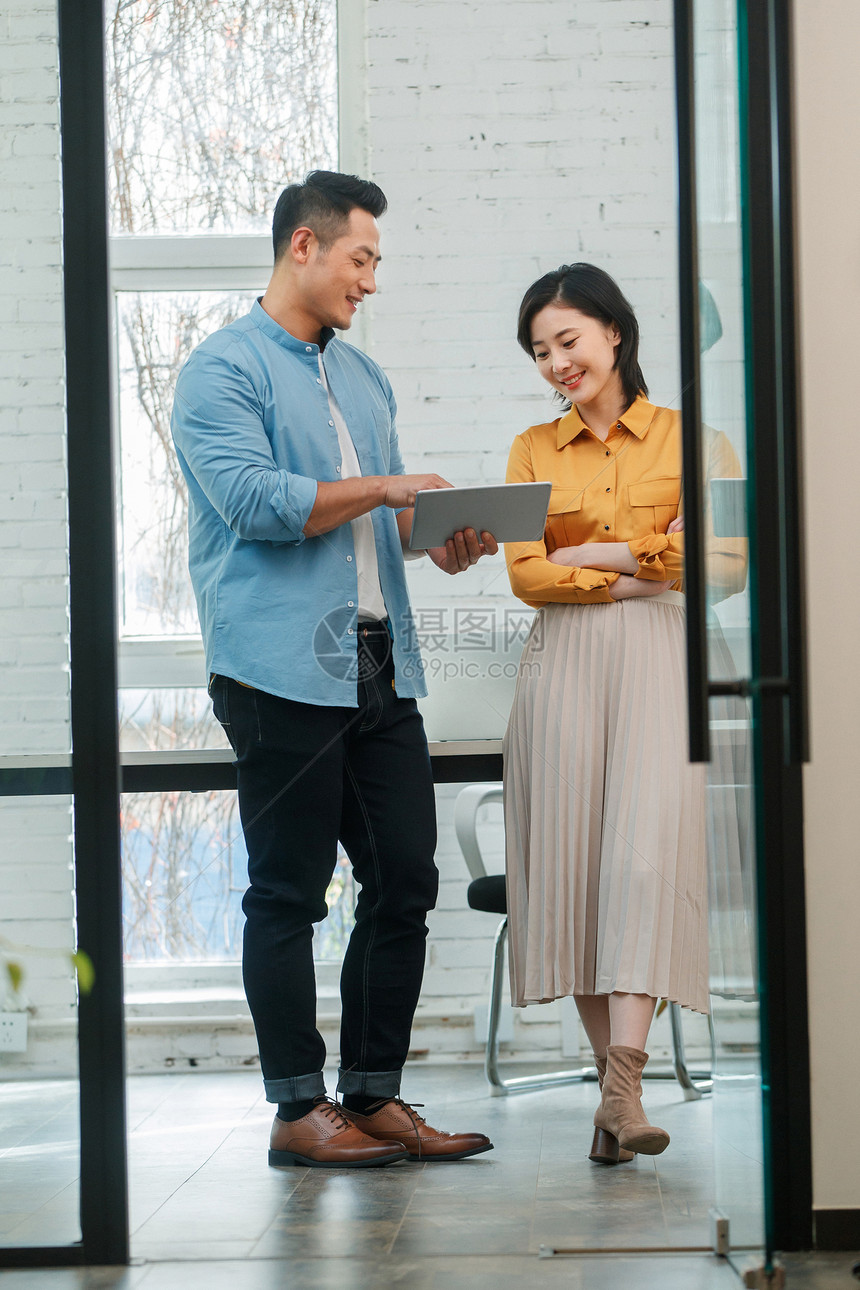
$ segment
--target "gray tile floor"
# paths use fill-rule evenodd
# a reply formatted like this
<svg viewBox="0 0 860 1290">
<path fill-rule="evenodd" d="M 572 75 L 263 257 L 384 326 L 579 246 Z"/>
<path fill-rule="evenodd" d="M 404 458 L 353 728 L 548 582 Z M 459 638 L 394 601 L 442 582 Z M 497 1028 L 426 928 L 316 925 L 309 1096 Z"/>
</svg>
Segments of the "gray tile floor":
<svg viewBox="0 0 860 1290">
<path fill-rule="evenodd" d="M 272 1170 L 265 1163 L 270 1114 L 255 1073 L 137 1077 L 128 1081 L 132 1251 L 135 1265 L 128 1269 L 3 1273 L 3 1290 L 89 1290 L 104 1286 L 124 1290 L 266 1290 L 286 1286 L 300 1290 L 368 1290 L 391 1285 L 502 1290 L 523 1284 L 605 1290 L 628 1286 L 666 1290 L 732 1290 L 740 1284 L 728 1265 L 708 1255 L 711 1190 L 709 1101 L 684 1102 L 674 1082 L 648 1084 L 646 1105 L 674 1139 L 666 1155 L 611 1169 L 592 1166 L 586 1159 L 596 1088 L 588 1083 L 499 1099 L 490 1098 L 478 1067 L 418 1067 L 408 1073 L 403 1095 L 424 1102 L 431 1124 L 490 1132 L 496 1151 L 450 1165 L 404 1163 L 374 1171 Z M 29 1086 L 42 1097 L 19 1098 L 11 1112 L 0 1084 L 0 1154 L 7 1182 L 0 1200 L 0 1243 L 59 1243 L 75 1239 L 74 1086 Z M 791 1290 L 831 1290 L 852 1286 L 850 1255 L 794 1261 L 789 1282 Z M 540 1258 L 551 1249 L 581 1253 Z M 622 1254 L 643 1247 L 654 1254 Z"/>
</svg>

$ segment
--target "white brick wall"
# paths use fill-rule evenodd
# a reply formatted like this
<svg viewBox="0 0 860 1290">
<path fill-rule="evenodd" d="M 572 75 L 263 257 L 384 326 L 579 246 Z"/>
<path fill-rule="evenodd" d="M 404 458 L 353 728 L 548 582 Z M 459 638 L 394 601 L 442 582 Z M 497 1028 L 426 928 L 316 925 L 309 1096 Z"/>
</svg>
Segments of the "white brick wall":
<svg viewBox="0 0 860 1290">
<path fill-rule="evenodd" d="M 0 5 L 0 557 L 0 754 L 60 753 L 69 749 L 67 545 L 57 42 L 55 5 L 41 0 L 1 0 Z M 15 1077 L 32 1067 L 64 1074 L 75 1070 L 75 988 L 67 956 L 74 947 L 71 809 L 67 798 L 4 799 L 0 799 L 0 933 L 8 943 L 37 948 L 20 955 L 26 973 L 23 990 L 10 1006 L 31 1009 L 29 1054 L 0 1056 L 0 1077 Z"/>
<path fill-rule="evenodd" d="M 523 290 L 536 276 L 564 261 L 591 259 L 616 274 L 637 309 L 643 329 L 643 366 L 657 402 L 676 402 L 674 128 L 669 0 L 386 0 L 367 4 L 367 114 L 371 170 L 392 203 L 384 222 L 384 263 L 369 329 L 374 354 L 391 374 L 400 407 L 400 431 L 409 469 L 439 471 L 459 483 L 501 480 L 511 438 L 526 426 L 555 414 L 533 366 L 514 343 L 516 312 Z M 67 747 L 67 616 L 56 34 L 54 5 L 43 0 L 0 0 L 0 515 L 0 752 L 49 752 Z M 36 799 L 26 803 L 0 803 L 0 931 L 7 935 L 13 910 L 27 937 L 61 949 L 70 945 L 69 804 Z M 466 910 L 467 877 L 450 822 L 456 787 L 440 788 L 440 903 L 432 917 L 423 1007 L 463 1018 L 485 997 L 496 918 Z M 501 560 L 453 580 L 420 563 L 410 567 L 413 594 L 419 607 L 472 600 L 511 604 Z M 46 1026 L 72 1016 L 69 978 L 59 959 L 43 958 L 30 967 L 29 997 Z M 530 1024 L 524 1050 L 558 1042 L 558 1027 Z M 499 864 L 502 827 L 496 821 L 482 832 Z M 462 1028 L 455 1046 L 475 1047 Z"/>
<path fill-rule="evenodd" d="M 38 0 L 4 0 L 0 8 L 0 354 L 0 550 L 0 648 L 7 663 L 0 672 L 0 753 L 61 752 L 69 747 L 68 716 L 65 452 L 58 83 L 55 5 Z"/>
<path fill-rule="evenodd" d="M 668 0 L 388 0 L 368 4 L 366 44 L 370 169 L 391 203 L 382 224 L 383 264 L 368 326 L 373 352 L 392 378 L 399 407 L 399 430 L 408 470 L 438 471 L 457 484 L 503 481 L 511 439 L 528 426 L 556 415 L 550 393 L 515 340 L 517 310 L 525 288 L 542 273 L 575 259 L 596 262 L 617 277 L 637 311 L 643 333 L 642 364 L 655 401 L 678 406 L 675 199 L 676 195 L 671 6 Z M 485 999 L 496 918 L 466 909 L 467 876 L 451 826 L 454 787 L 439 790 L 441 891 L 431 928 L 423 1001 L 467 1013 Z M 513 604 L 500 556 L 457 579 L 447 579 L 425 561 L 408 566 L 414 602 L 420 608 L 468 602 Z M 524 1052 L 537 1043 L 561 1044 L 557 1023 L 517 1032 L 517 1047 Z M 501 868 L 501 826 L 499 809 L 485 831 Z M 543 1009 L 517 1013 L 518 1026 L 542 1019 Z"/>
<path fill-rule="evenodd" d="M 440 470 L 459 484 L 502 479 L 511 439 L 528 425 L 554 414 L 546 388 L 514 340 L 517 308 L 525 287 L 541 273 L 575 259 L 590 259 L 617 275 L 639 313 L 643 334 L 643 367 L 657 401 L 677 402 L 674 129 L 671 10 L 668 0 L 532 0 L 491 4 L 454 0 L 388 0 L 368 6 L 368 91 L 371 170 L 391 201 L 383 226 L 383 264 L 372 320 L 373 352 L 388 370 L 398 395 L 401 439 L 411 468 Z M 504 596 L 507 584 L 489 564 L 468 579 L 457 579 L 456 595 L 472 594 L 475 585 Z M 439 597 L 433 571 L 415 566 L 411 573 L 417 599 Z"/>
</svg>

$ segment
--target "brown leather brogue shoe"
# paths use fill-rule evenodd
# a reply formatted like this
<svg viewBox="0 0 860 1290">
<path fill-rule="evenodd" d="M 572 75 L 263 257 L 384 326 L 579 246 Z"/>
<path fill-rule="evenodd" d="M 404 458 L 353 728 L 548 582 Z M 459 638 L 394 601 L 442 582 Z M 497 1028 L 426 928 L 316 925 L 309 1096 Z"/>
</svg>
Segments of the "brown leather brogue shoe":
<svg viewBox="0 0 860 1290">
<path fill-rule="evenodd" d="M 403 1143 L 391 1137 L 383 1142 L 365 1134 L 346 1116 L 341 1106 L 329 1098 L 318 1098 L 312 1111 L 298 1120 L 283 1121 L 276 1117 L 272 1127 L 268 1160 L 269 1166 L 282 1167 L 296 1165 L 312 1167 L 355 1168 L 386 1165 L 406 1158 L 408 1154 Z"/>
<path fill-rule="evenodd" d="M 412 1106 L 396 1097 L 380 1102 L 377 1109 L 366 1115 L 350 1112 L 345 1112 L 361 1132 L 379 1141 L 395 1142 L 404 1144 L 410 1160 L 435 1161 L 453 1161 L 491 1150 L 494 1144 L 484 1134 L 470 1133 L 450 1134 L 430 1127 Z"/>
</svg>

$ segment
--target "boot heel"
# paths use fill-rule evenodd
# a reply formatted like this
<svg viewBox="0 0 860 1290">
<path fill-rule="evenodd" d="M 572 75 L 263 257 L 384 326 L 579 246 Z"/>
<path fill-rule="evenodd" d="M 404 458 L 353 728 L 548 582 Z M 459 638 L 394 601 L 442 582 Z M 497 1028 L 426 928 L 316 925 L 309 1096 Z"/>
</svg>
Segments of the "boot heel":
<svg viewBox="0 0 860 1290">
<path fill-rule="evenodd" d="M 594 1134 L 591 1150 L 588 1157 L 593 1162 L 608 1165 L 619 1164 L 619 1142 L 615 1136 L 602 1128 L 596 1127 Z"/>
</svg>

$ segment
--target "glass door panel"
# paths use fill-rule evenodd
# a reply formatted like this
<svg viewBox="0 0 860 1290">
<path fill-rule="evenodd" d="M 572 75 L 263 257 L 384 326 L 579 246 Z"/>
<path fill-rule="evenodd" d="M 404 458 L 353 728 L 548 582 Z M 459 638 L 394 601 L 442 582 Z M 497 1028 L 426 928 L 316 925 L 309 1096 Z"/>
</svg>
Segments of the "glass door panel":
<svg viewBox="0 0 860 1290">
<path fill-rule="evenodd" d="M 702 455 L 705 522 L 706 639 L 708 684 L 744 683 L 750 679 L 753 631 L 748 562 L 747 488 L 749 435 L 747 388 L 752 376 L 746 359 L 744 279 L 744 239 L 740 141 L 738 24 L 735 0 L 696 0 L 694 8 L 695 126 L 699 298 L 700 312 Z M 710 758 L 707 797 L 710 885 L 711 982 L 715 1043 L 713 1114 L 716 1210 L 728 1221 L 729 1257 L 742 1259 L 765 1246 L 764 1161 L 755 892 L 755 857 L 752 711 L 748 697 L 723 693 L 709 701 Z"/>
<path fill-rule="evenodd" d="M 71 738 L 69 654 L 68 525 L 66 519 L 65 461 L 67 441 L 63 405 L 61 279 L 58 267 L 48 299 L 22 281 L 18 302 L 10 295 L 12 309 L 28 304 L 51 322 L 37 341 L 21 340 L 40 347 L 38 380 L 23 377 L 11 364 L 0 434 L 0 469 L 5 491 L 0 513 L 0 545 L 4 553 L 0 589 L 0 1015 L 0 1265 L 33 1256 L 34 1247 L 62 1248 L 80 1241 L 80 1176 L 81 1154 L 77 981 L 73 959 L 77 944 L 72 798 L 70 792 Z M 16 239 L 3 234 L 0 251 L 9 263 L 18 252 Z"/>
<path fill-rule="evenodd" d="M 60 124 L 51 47 L 56 38 L 54 6 L 42 6 L 7 44 L 20 68 L 35 68 L 15 116 L 4 122 L 4 214 L 0 231 L 0 261 L 3 265 L 3 407 L 0 419 L 0 549 L 4 552 L 0 572 L 0 1180 L 0 1267 L 37 1261 L 37 1248 L 50 1247 L 58 1264 L 69 1260 L 66 1249 L 81 1240 L 80 1209 L 81 1138 L 77 982 L 73 959 L 78 937 L 72 828 L 67 481 L 60 172 Z M 43 136 L 38 159 L 25 155 L 35 132 Z"/>
<path fill-rule="evenodd" d="M 80 1240 L 80 1131 L 77 1040 L 77 991 L 72 955 L 76 947 L 71 841 L 71 798 L 63 796 L 0 797 L 0 958 L 3 968 L 0 992 L 0 1165 L 4 1182 L 0 1194 L 0 1265 L 3 1249 L 70 1245 Z"/>
</svg>

